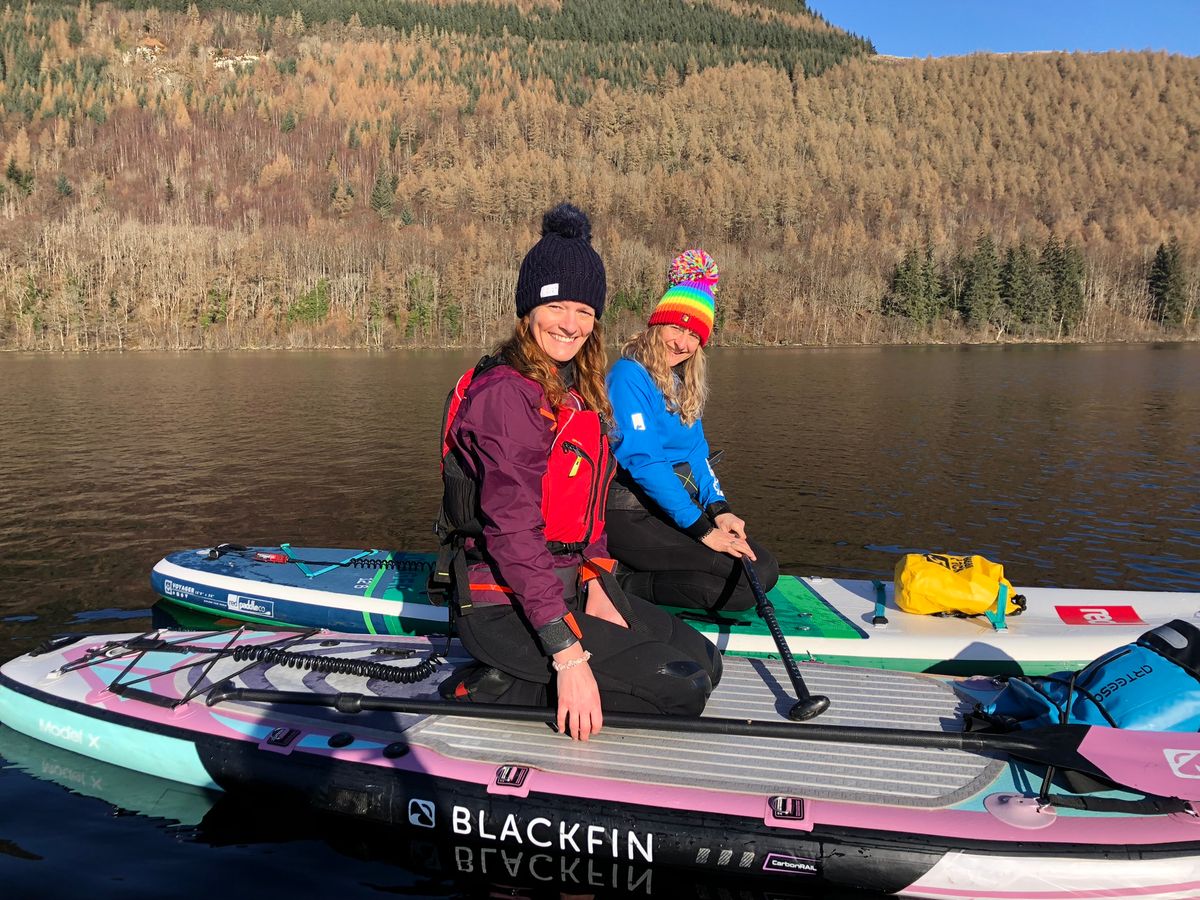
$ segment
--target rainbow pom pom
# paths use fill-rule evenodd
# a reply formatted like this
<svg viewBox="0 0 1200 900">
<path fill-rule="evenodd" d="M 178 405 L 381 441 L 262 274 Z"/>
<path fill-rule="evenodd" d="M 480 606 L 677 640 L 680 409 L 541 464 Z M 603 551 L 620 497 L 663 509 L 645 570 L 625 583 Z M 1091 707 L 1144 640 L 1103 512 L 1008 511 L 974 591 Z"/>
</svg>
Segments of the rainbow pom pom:
<svg viewBox="0 0 1200 900">
<path fill-rule="evenodd" d="M 715 261 L 705 250 L 696 248 L 684 251 L 673 259 L 668 270 L 668 280 L 670 285 L 677 285 L 685 282 L 702 283 L 714 287 L 719 279 L 719 270 Z"/>
</svg>

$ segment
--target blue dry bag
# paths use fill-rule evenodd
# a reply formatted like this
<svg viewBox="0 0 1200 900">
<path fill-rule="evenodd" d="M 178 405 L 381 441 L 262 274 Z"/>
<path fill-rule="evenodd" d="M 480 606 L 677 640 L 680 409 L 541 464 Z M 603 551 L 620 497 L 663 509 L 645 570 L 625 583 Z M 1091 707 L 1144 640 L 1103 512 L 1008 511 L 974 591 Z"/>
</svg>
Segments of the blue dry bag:
<svg viewBox="0 0 1200 900">
<path fill-rule="evenodd" d="M 977 708 L 974 716 L 993 728 L 1004 730 L 1025 729 L 1057 724 L 1074 723 L 1142 730 L 1197 732 L 1200 728 L 1200 630 L 1187 621 L 1175 620 L 1143 634 L 1135 642 L 1108 652 L 1077 672 L 1060 672 L 1045 676 L 1023 676 L 1010 678 L 1005 688 L 992 703 Z"/>
</svg>

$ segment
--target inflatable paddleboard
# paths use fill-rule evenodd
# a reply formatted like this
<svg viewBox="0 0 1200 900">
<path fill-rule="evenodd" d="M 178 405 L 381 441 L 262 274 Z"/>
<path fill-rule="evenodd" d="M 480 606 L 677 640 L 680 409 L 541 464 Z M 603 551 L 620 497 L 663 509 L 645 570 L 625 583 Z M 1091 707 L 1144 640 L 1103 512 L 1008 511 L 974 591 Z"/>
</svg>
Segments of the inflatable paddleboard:
<svg viewBox="0 0 1200 900">
<path fill-rule="evenodd" d="M 985 617 L 965 618 L 920 616 L 902 612 L 895 606 L 891 582 L 784 576 L 769 594 L 790 648 L 797 657 L 838 664 L 960 675 L 1035 674 L 1078 668 L 1112 648 L 1131 642 L 1151 627 L 1177 618 L 1200 619 L 1200 593 L 1018 588 L 1029 600 L 1026 612 L 997 623 Z M 210 627 L 214 617 L 265 625 L 325 629 L 346 633 L 407 635 L 445 633 L 447 626 L 446 608 L 430 605 L 424 585 L 435 558 L 430 554 L 367 550 L 283 546 L 237 550 L 191 549 L 169 554 L 155 566 L 150 578 L 172 621 L 184 627 Z M 778 653 L 769 631 L 754 610 L 706 615 L 693 610 L 675 611 L 725 651 L 734 655 L 767 656 Z"/>
<path fill-rule="evenodd" d="M 452 840 L 435 838 L 428 829 L 403 822 L 394 827 L 371 821 L 332 817 L 298 804 L 264 803 L 256 796 L 194 788 L 105 763 L 0 726 L 0 779 L 10 767 L 79 795 L 108 803 L 114 831 L 128 826 L 120 820 L 131 813 L 189 827 L 183 852 L 194 861 L 197 845 L 204 846 L 204 865 L 218 871 L 228 856 L 220 851 L 210 854 L 206 848 L 258 848 L 266 844 L 274 859 L 274 868 L 260 870 L 258 882 L 277 892 L 302 892 L 304 896 L 344 895 L 347 863 L 358 883 L 374 883 L 376 877 L 393 878 L 397 869 L 432 880 L 441 896 L 486 897 L 546 897 L 596 895 L 648 898 L 717 897 L 744 900 L 783 900 L 766 882 L 752 890 L 744 874 L 730 866 L 725 873 L 696 872 L 690 880 L 684 870 L 657 871 L 642 864 L 547 853 L 546 848 L 498 847 L 457 837 Z M 81 828 L 95 825 L 95 814 L 59 825 L 64 840 L 80 839 L 107 847 L 112 835 L 81 832 Z M 173 860 L 143 845 L 123 850 L 133 865 L 139 852 L 158 853 L 156 866 L 172 865 Z M 116 871 L 121 857 L 109 854 L 107 872 Z M 21 894 L 19 888 L 7 896 L 47 896 L 45 892 Z M 337 853 L 322 852 L 319 842 L 328 843 Z M 60 815 L 75 816 L 75 809 L 63 806 Z M 239 893 L 246 894 L 256 889 L 242 884 Z M 31 873 L 23 884 L 36 883 Z M 5 850 L 22 852 L 11 844 Z M 335 848 L 353 848 L 348 854 Z"/>
<path fill-rule="evenodd" d="M 403 823 L 437 838 L 493 849 L 668 870 L 768 879 L 783 890 L 807 890 L 818 884 L 933 898 L 1185 898 L 1200 893 L 1200 819 L 1196 817 L 1198 735 L 1053 728 L 1063 741 L 1022 733 L 1032 745 L 994 745 L 958 729 L 976 695 L 930 675 L 801 664 L 812 691 L 832 698 L 831 708 L 813 723 L 787 722 L 786 672 L 777 660 L 727 657 L 725 674 L 702 719 L 643 718 L 633 727 L 607 727 L 585 744 L 552 732 L 537 709 L 531 722 L 515 718 L 523 711 L 438 700 L 436 686 L 456 662 L 427 658 L 436 639 L 245 631 L 169 632 L 61 639 L 0 667 L 0 722 L 19 732 L 84 756 L 197 788 L 266 796 L 367 822 Z M 1082 795 L 1059 772 L 1038 801 L 1046 766 L 1025 759 L 1099 767 L 1138 789 L 1110 787 Z"/>
</svg>

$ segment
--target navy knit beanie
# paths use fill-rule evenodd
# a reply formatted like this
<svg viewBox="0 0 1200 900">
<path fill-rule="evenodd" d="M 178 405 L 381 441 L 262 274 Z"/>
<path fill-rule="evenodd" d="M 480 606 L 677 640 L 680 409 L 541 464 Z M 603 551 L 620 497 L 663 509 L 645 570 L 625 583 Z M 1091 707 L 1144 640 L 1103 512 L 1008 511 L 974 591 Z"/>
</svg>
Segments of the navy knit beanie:
<svg viewBox="0 0 1200 900">
<path fill-rule="evenodd" d="M 516 314 L 519 319 L 539 305 L 560 300 L 576 301 L 591 306 L 599 320 L 605 307 L 606 283 L 605 269 L 599 254 L 591 247 L 591 227 L 587 215 L 570 203 L 561 203 L 543 216 L 541 239 L 529 250 L 520 267 L 516 289 Z"/>
</svg>

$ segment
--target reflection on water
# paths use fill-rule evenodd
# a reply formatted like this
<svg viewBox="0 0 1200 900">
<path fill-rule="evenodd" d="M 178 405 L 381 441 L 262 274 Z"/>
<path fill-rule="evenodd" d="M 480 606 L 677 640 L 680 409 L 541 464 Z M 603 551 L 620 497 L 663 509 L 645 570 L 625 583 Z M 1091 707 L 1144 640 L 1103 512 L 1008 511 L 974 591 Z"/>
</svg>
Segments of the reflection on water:
<svg viewBox="0 0 1200 900">
<path fill-rule="evenodd" d="M 1200 591 L 1200 346 L 1161 347 L 1050 347 L 720 351 L 712 355 L 713 397 L 704 423 L 712 446 L 727 450 L 720 474 L 735 509 L 793 573 L 888 575 L 900 551 L 981 552 L 1004 563 L 1017 584 Z M 168 550 L 228 542 L 428 548 L 438 494 L 437 433 L 445 392 L 478 353 L 157 354 L 0 357 L 0 660 L 59 632 L 132 631 L 149 626 L 148 569 Z M 89 884 L 102 895 L 157 896 L 182 884 L 217 893 L 231 882 L 268 891 L 274 886 L 440 897 L 472 893 L 455 867 L 430 875 L 411 859 L 394 866 L 336 844 L 345 829 L 317 826 L 292 840 L 280 836 L 285 817 L 268 813 L 256 835 L 225 841 L 216 822 L 251 821 L 248 810 L 203 814 L 199 825 L 184 827 L 123 815 L 8 768 L 0 775 L 0 879 L 21 884 L 16 896 L 61 896 L 71 873 L 99 873 Z"/>
<path fill-rule="evenodd" d="M 0 726 L 0 793 L 32 812 L 6 824 L 0 834 L 0 867 L 9 897 L 65 897 L 58 873 L 65 869 L 86 873 L 90 896 L 177 896 L 192 897 L 280 895 L 347 897 L 380 893 L 414 897 L 565 897 L 712 898 L 736 896 L 741 900 L 786 896 L 866 898 L 877 895 L 840 891 L 791 895 L 764 884 L 761 890 L 744 871 L 725 879 L 713 871 L 703 877 L 608 859 L 565 856 L 534 847 L 502 848 L 493 844 L 436 842 L 420 829 L 399 829 L 319 816 L 271 802 L 191 789 L 78 756 Z M 62 823 L 39 810 L 70 807 L 73 819 L 64 841 Z M 86 829 L 94 838 L 71 841 L 70 833 Z"/>
</svg>

